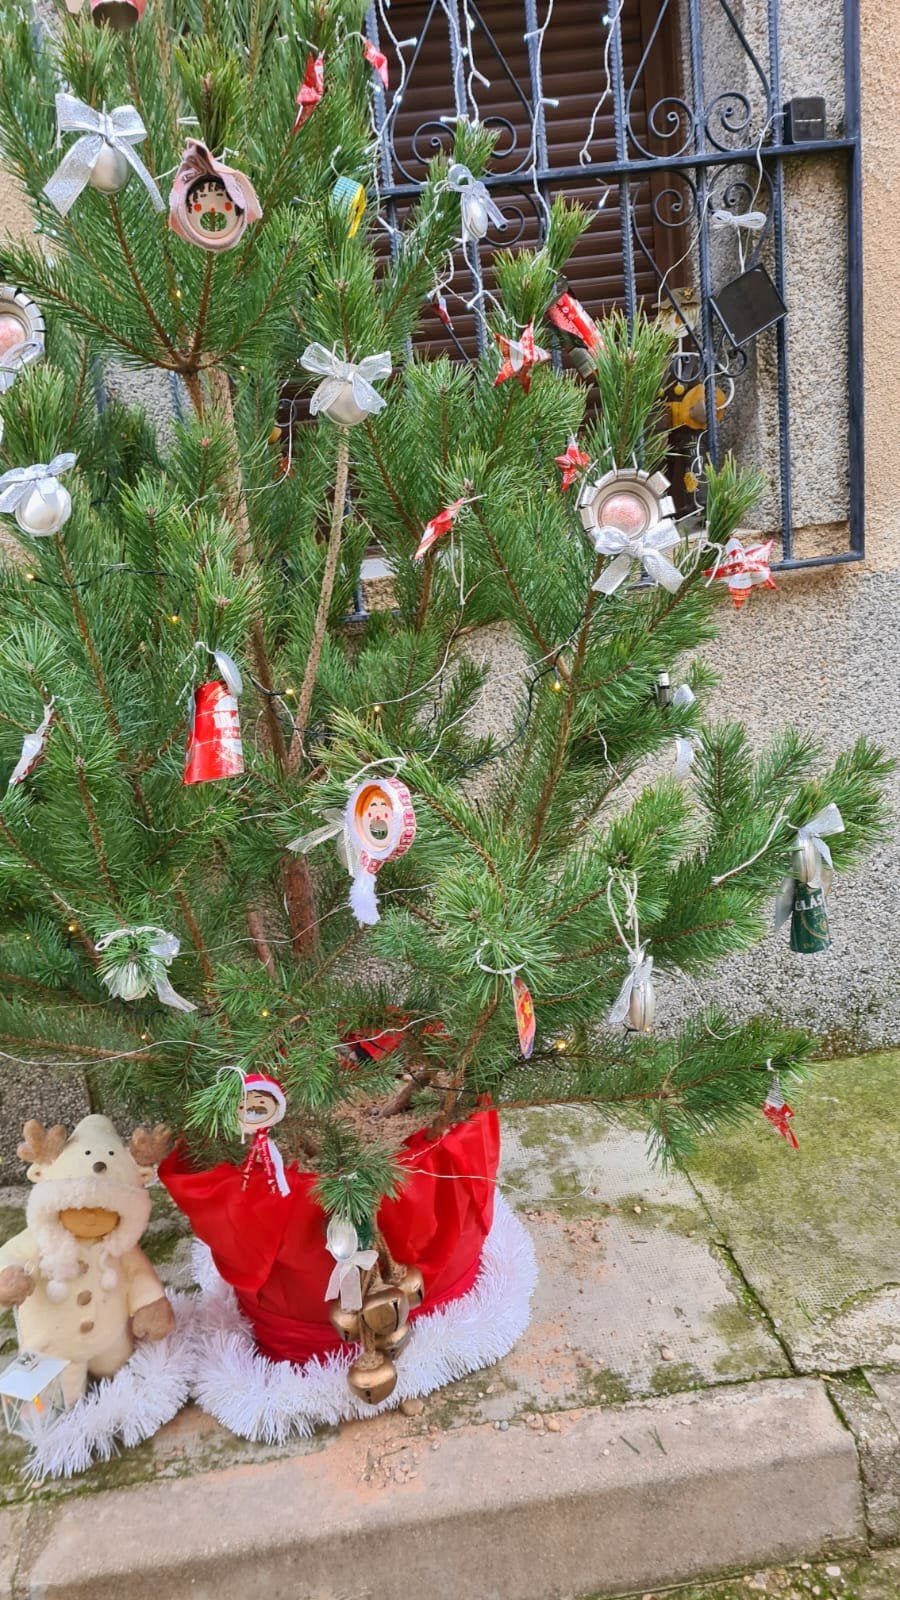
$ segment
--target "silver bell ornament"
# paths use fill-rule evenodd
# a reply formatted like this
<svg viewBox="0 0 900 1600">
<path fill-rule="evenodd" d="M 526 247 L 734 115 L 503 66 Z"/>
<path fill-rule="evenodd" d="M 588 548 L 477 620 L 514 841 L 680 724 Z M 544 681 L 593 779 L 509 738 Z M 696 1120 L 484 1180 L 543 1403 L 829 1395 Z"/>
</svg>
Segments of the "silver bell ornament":
<svg viewBox="0 0 900 1600">
<path fill-rule="evenodd" d="M 101 193 L 110 194 L 116 193 L 123 189 L 129 178 L 131 169 L 128 161 L 122 152 L 111 144 L 105 141 L 93 165 L 88 180 L 89 184 Z"/>
</svg>

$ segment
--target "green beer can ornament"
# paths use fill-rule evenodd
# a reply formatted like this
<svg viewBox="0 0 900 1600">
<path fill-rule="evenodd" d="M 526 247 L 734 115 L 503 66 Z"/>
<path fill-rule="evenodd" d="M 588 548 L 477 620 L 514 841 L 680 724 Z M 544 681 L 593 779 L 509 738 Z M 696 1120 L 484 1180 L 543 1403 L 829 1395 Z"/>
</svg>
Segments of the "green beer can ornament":
<svg viewBox="0 0 900 1600">
<path fill-rule="evenodd" d="M 844 831 L 844 824 L 838 807 L 831 803 L 797 831 L 792 875 L 784 880 L 776 906 L 776 928 L 790 919 L 790 948 L 800 954 L 813 954 L 826 951 L 831 945 L 826 900 L 833 878 L 832 859 L 826 836 Z"/>
</svg>

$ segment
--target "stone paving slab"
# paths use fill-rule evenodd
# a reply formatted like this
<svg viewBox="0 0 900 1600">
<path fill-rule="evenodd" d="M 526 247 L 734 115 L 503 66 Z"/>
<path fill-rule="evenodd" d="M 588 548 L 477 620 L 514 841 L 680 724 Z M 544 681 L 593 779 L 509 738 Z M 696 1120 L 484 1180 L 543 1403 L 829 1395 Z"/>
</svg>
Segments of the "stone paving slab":
<svg viewBox="0 0 900 1600">
<path fill-rule="evenodd" d="M 766 1139 L 755 1124 L 724 1138 L 706 1141 L 691 1164 L 691 1177 L 707 1204 L 717 1233 L 732 1251 L 746 1279 L 765 1306 L 799 1371 L 844 1370 L 859 1366 L 888 1367 L 900 1363 L 900 1206 L 898 1202 L 898 1156 L 900 1141 L 900 1053 L 888 1052 L 819 1065 L 809 1082 L 786 1091 L 795 1108 L 800 1150 L 794 1153 L 776 1136 Z"/>
</svg>

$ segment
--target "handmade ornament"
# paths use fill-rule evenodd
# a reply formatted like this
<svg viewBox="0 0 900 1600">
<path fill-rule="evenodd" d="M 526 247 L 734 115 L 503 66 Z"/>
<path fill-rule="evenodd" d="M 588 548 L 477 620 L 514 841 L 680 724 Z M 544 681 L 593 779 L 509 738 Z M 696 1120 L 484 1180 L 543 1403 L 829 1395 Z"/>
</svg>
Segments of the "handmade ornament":
<svg viewBox="0 0 900 1600">
<path fill-rule="evenodd" d="M 665 553 L 678 546 L 679 537 L 673 518 L 675 504 L 668 493 L 669 481 L 660 471 L 651 475 L 637 469 L 614 469 L 597 481 L 584 483 L 578 499 L 578 509 L 582 524 L 597 553 L 614 557 L 591 587 L 610 596 L 628 578 L 636 562 L 653 581 L 672 593 L 683 583 L 683 575 Z"/>
<path fill-rule="evenodd" d="M 388 351 L 368 357 L 357 363 L 342 360 L 316 342 L 306 347 L 299 364 L 307 371 L 323 376 L 324 380 L 313 393 L 310 403 L 311 415 L 323 414 L 336 423 L 352 426 L 381 411 L 387 402 L 372 386 L 374 380 L 388 377 L 392 369 L 392 358 Z"/>
<path fill-rule="evenodd" d="M 413 557 L 414 562 L 423 559 L 436 540 L 450 532 L 461 508 L 469 502 L 463 497 L 451 503 L 429 520 L 425 527 Z"/>
<path fill-rule="evenodd" d="M 450 168 L 445 182 L 460 194 L 462 233 L 463 240 L 477 241 L 483 238 L 491 225 L 503 230 L 506 226 L 506 220 L 492 199 L 484 182 L 476 178 L 466 166 L 456 162 Z"/>
<path fill-rule="evenodd" d="M 603 341 L 598 327 L 584 309 L 580 302 L 567 292 L 562 292 L 547 310 L 548 320 L 561 331 L 581 340 L 588 350 L 595 352 L 602 348 Z"/>
<path fill-rule="evenodd" d="M 710 581 L 721 581 L 728 589 L 736 609 L 740 609 L 749 598 L 751 589 L 757 586 L 763 586 L 769 589 L 778 588 L 771 575 L 770 564 L 774 540 L 769 540 L 745 547 L 740 539 L 733 535 L 726 543 L 721 557 L 712 568 L 705 569 L 704 574 Z"/>
<path fill-rule="evenodd" d="M 365 1296 L 360 1314 L 361 1325 L 379 1342 L 391 1338 L 406 1325 L 409 1309 L 408 1302 L 399 1290 L 379 1283 L 378 1287 Z"/>
<path fill-rule="evenodd" d="M 493 333 L 503 358 L 500 369 L 494 381 L 494 387 L 513 378 L 519 381 L 525 393 L 529 393 L 534 366 L 550 360 L 549 351 L 535 345 L 533 323 L 529 322 L 518 340 L 499 333 Z"/>
<path fill-rule="evenodd" d="M 7 1432 L 34 1443 L 41 1430 L 67 1408 L 63 1376 L 68 1364 L 66 1360 L 23 1350 L 0 1374 L 0 1407 Z"/>
<path fill-rule="evenodd" d="M 377 1251 L 371 1248 L 360 1250 L 357 1230 L 348 1220 L 333 1216 L 329 1221 L 326 1233 L 326 1246 L 335 1262 L 325 1293 L 326 1302 L 338 1298 L 342 1312 L 355 1314 L 361 1311 L 363 1304 L 361 1277 L 362 1271 L 371 1271 L 378 1261 Z"/>
<path fill-rule="evenodd" d="M 652 981 L 653 958 L 647 957 L 643 948 L 628 952 L 630 968 L 609 1015 L 609 1022 L 613 1025 L 625 1025 L 627 1030 L 642 1033 L 651 1033 L 654 1024 L 656 1007 L 655 993 Z"/>
<path fill-rule="evenodd" d="M 799 1148 L 799 1143 L 790 1125 L 795 1113 L 784 1099 L 778 1075 L 773 1073 L 771 1077 L 769 1088 L 762 1109 L 764 1115 L 774 1128 L 789 1144 L 795 1150 Z"/>
<path fill-rule="evenodd" d="M 234 248 L 240 241 L 248 225 L 260 221 L 262 210 L 253 186 L 245 174 L 218 161 L 201 141 L 188 139 L 169 199 L 169 227 L 183 240 L 211 252 L 217 253 Z"/>
<path fill-rule="evenodd" d="M 322 98 L 324 91 L 324 55 L 315 56 L 310 52 L 307 59 L 303 82 L 296 97 L 296 103 L 299 108 L 293 129 L 294 134 L 306 122 Z"/>
<path fill-rule="evenodd" d="M 197 1007 L 175 991 L 168 977 L 168 968 L 180 951 L 180 942 L 176 935 L 154 925 L 138 925 L 113 930 L 95 943 L 95 952 L 106 957 L 101 969 L 101 979 L 112 996 L 127 1001 L 142 999 L 154 988 L 161 1003 L 183 1012 L 193 1012 Z"/>
<path fill-rule="evenodd" d="M 17 524 L 22 530 L 36 537 L 45 537 L 58 533 L 71 514 L 72 504 L 70 494 L 59 481 L 59 476 L 73 467 L 77 459 L 76 453 L 64 453 L 55 457 L 47 464 L 39 463 L 26 468 L 13 468 L 0 476 L 0 514 L 13 513 Z"/>
<path fill-rule="evenodd" d="M 775 925 L 778 929 L 790 917 L 791 923 L 790 948 L 799 954 L 823 953 L 831 944 L 826 903 L 833 879 L 833 863 L 826 837 L 844 831 L 843 819 L 837 805 L 829 804 L 797 831 L 792 874 L 783 881 L 776 903 Z"/>
<path fill-rule="evenodd" d="M 120 106 L 109 113 L 98 111 L 68 93 L 56 93 L 57 133 L 76 132 L 81 135 L 70 148 L 44 188 L 44 194 L 62 215 L 66 215 L 85 187 L 89 185 L 104 193 L 112 194 L 121 190 L 133 170 L 144 185 L 156 210 L 164 211 L 164 202 L 155 181 L 133 147 L 147 137 L 146 127 L 134 106 Z"/>
<path fill-rule="evenodd" d="M 12 788 L 31 775 L 44 756 L 51 726 L 55 719 L 54 698 L 46 704 L 43 717 L 37 728 L 26 736 L 23 742 L 20 757 L 8 781 L 8 787 Z"/>
<path fill-rule="evenodd" d="M 220 677 L 197 685 L 193 691 L 191 715 L 182 783 L 186 786 L 240 775 L 244 769 L 238 706 L 238 698 L 243 689 L 241 675 L 232 658 L 222 651 L 210 652 L 219 669 Z"/>
<path fill-rule="evenodd" d="M 568 441 L 566 452 L 554 458 L 555 464 L 560 468 L 561 476 L 561 482 L 560 487 L 562 492 L 567 491 L 578 475 L 580 470 L 590 465 L 590 456 L 579 449 L 575 436 L 571 436 Z"/>
<path fill-rule="evenodd" d="M 673 695 L 669 674 L 665 671 L 658 673 L 654 690 L 654 698 L 658 707 L 665 709 L 672 705 Z"/>
<path fill-rule="evenodd" d="M 376 1350 L 366 1351 L 350 1366 L 347 1376 L 348 1386 L 355 1397 L 368 1405 L 377 1405 L 390 1396 L 396 1386 L 397 1380 L 396 1368 L 388 1356 Z"/>
<path fill-rule="evenodd" d="M 446 299 L 441 289 L 435 288 L 428 297 L 436 314 L 442 322 L 449 330 L 453 331 L 453 322 L 447 304 Z"/>
<path fill-rule="evenodd" d="M 389 88 L 389 75 L 387 58 L 370 39 L 366 38 L 363 45 L 363 57 L 378 75 L 385 89 Z"/>
<path fill-rule="evenodd" d="M 347 238 L 353 238 L 359 229 L 366 207 L 366 195 L 364 187 L 357 180 L 344 176 L 339 176 L 332 190 L 332 202 L 345 217 L 347 222 Z"/>
<path fill-rule="evenodd" d="M 45 353 L 45 322 L 37 304 L 21 290 L 9 284 L 0 284 L 0 395 L 8 390 L 24 367 L 42 359 Z"/>
<path fill-rule="evenodd" d="M 535 1039 L 536 1021 L 532 996 L 524 981 L 517 974 L 512 981 L 517 1030 L 522 1058 L 529 1059 L 532 1053 Z"/>
<path fill-rule="evenodd" d="M 91 8 L 92 20 L 96 26 L 107 25 L 119 32 L 125 32 L 133 28 L 142 17 L 146 7 L 147 0 L 91 0 Z"/>
<path fill-rule="evenodd" d="M 380 920 L 376 892 L 376 875 L 386 863 L 399 858 L 409 850 L 416 836 L 416 819 L 409 791 L 397 777 L 367 779 L 355 789 L 348 801 L 344 814 L 344 835 L 348 845 L 348 862 L 353 880 L 350 893 L 350 906 L 361 925 L 372 925 Z"/>
<path fill-rule="evenodd" d="M 674 429 L 682 427 L 695 431 L 704 431 L 707 425 L 706 398 L 706 385 L 699 382 L 685 392 L 682 385 L 676 386 L 675 391 L 676 398 L 668 402 L 669 418 L 669 428 Z M 715 406 L 717 420 L 721 420 L 724 410 L 726 398 L 724 391 L 716 386 L 715 393 Z"/>
<path fill-rule="evenodd" d="M 238 1116 L 242 1142 L 248 1135 L 252 1136 L 251 1148 L 243 1168 L 242 1188 L 246 1189 L 255 1170 L 260 1169 L 270 1191 L 285 1196 L 290 1195 L 290 1186 L 285 1173 L 284 1162 L 279 1150 L 268 1131 L 283 1119 L 286 1113 L 286 1098 L 282 1087 L 274 1078 L 262 1073 L 252 1073 L 243 1077 L 242 1093 Z"/>
<path fill-rule="evenodd" d="M 694 763 L 698 742 L 694 737 L 688 737 L 676 736 L 674 741 L 675 747 L 675 758 L 672 775 L 676 780 L 683 781 L 687 779 Z"/>
<path fill-rule="evenodd" d="M 174 1328 L 174 1315 L 160 1279 L 137 1244 L 150 1218 L 151 1204 L 146 1189 L 169 1142 L 168 1129 L 137 1130 L 127 1147 L 108 1118 L 92 1114 L 79 1122 L 70 1138 L 61 1125 L 45 1131 L 38 1121 L 27 1121 L 18 1151 L 33 1187 L 26 1208 L 26 1228 L 0 1247 L 0 1305 L 17 1308 L 17 1333 L 21 1349 L 66 1362 L 59 1375 L 68 1405 L 83 1395 L 89 1376 L 110 1377 L 130 1359 L 136 1339 L 160 1340 Z"/>
</svg>

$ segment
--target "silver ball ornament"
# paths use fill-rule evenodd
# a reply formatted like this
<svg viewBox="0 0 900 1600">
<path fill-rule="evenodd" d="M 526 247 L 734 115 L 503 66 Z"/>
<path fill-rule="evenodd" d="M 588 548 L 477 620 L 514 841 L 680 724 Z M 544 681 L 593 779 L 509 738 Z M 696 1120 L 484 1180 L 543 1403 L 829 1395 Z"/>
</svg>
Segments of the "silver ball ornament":
<svg viewBox="0 0 900 1600">
<path fill-rule="evenodd" d="M 72 507 L 71 498 L 66 488 L 53 478 L 44 490 L 36 485 L 20 500 L 15 509 L 15 521 L 24 532 L 39 537 L 52 535 L 58 532 L 69 518 Z"/>
<path fill-rule="evenodd" d="M 105 141 L 91 172 L 89 180 L 90 185 L 102 193 L 111 194 L 116 193 L 124 187 L 131 173 L 131 167 L 125 156 L 111 144 Z"/>
<path fill-rule="evenodd" d="M 351 426 L 356 425 L 366 420 L 369 413 L 358 405 L 353 395 L 352 384 L 348 381 L 342 388 L 339 394 L 323 409 L 321 414 L 326 416 L 335 423 Z"/>
</svg>

